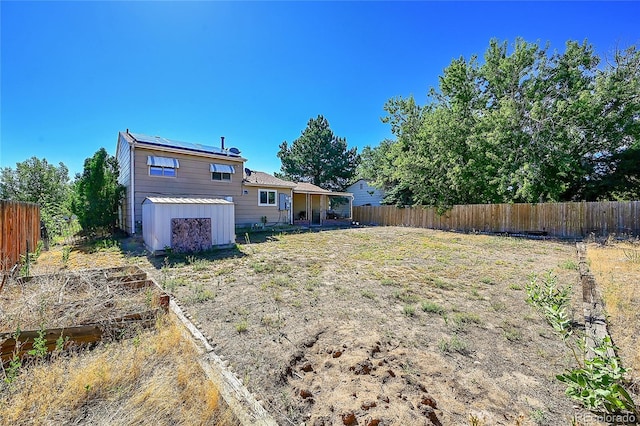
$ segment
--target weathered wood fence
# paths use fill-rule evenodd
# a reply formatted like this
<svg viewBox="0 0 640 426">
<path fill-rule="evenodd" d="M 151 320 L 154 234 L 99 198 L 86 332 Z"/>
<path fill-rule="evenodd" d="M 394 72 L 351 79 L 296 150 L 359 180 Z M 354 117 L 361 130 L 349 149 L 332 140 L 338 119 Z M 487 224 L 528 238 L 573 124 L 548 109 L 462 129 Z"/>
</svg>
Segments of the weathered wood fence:
<svg viewBox="0 0 640 426">
<path fill-rule="evenodd" d="M 0 271 L 10 268 L 20 260 L 20 255 L 24 255 L 35 250 L 40 238 L 40 209 L 37 204 L 4 200 L 0 200 Z"/>
<path fill-rule="evenodd" d="M 363 224 L 371 224 L 387 226 L 404 226 L 468 232 L 507 233 L 521 234 L 536 234 L 567 238 L 583 238 L 593 233 L 598 236 L 614 234 L 640 235 L 640 200 L 627 202 L 579 202 L 524 204 L 503 204 L 457 205 L 440 215 L 434 207 L 420 207 L 400 208 L 393 206 L 359 206 L 353 208 L 353 220 Z"/>
</svg>

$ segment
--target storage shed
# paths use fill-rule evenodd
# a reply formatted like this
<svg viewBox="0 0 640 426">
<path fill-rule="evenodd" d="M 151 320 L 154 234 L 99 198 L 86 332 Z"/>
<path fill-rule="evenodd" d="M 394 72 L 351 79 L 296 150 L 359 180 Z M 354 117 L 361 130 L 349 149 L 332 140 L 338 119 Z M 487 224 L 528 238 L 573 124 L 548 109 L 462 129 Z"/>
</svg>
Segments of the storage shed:
<svg viewBox="0 0 640 426">
<path fill-rule="evenodd" d="M 178 252 L 187 252 L 207 250 L 215 246 L 232 245 L 235 241 L 234 203 L 223 199 L 147 197 L 142 204 L 142 233 L 146 247 L 152 252 L 164 251 L 167 247 Z"/>
</svg>

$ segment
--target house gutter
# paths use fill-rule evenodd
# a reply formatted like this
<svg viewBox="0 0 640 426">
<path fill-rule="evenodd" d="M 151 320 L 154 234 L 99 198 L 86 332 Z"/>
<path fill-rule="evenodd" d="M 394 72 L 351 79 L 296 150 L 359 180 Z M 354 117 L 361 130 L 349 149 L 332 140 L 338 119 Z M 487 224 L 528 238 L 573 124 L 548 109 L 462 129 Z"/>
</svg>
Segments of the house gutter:
<svg viewBox="0 0 640 426">
<path fill-rule="evenodd" d="M 130 143 L 130 186 L 131 190 L 130 193 L 131 231 L 132 235 L 136 233 L 135 224 L 135 177 L 134 179 L 135 171 L 135 154 L 134 156 L 135 145 Z"/>
</svg>

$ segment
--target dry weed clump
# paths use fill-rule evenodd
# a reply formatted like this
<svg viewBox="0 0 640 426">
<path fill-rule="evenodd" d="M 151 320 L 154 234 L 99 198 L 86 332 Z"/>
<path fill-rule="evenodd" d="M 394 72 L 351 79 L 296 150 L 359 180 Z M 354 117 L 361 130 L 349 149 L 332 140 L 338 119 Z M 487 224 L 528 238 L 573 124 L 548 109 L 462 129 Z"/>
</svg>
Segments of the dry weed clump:
<svg viewBox="0 0 640 426">
<path fill-rule="evenodd" d="M 103 344 L 93 351 L 84 350 L 70 355 L 55 355 L 50 362 L 25 367 L 12 383 L 0 385 L 0 424 L 98 424 L 123 425 L 128 424 L 189 425 L 213 424 L 226 425 L 235 424 L 230 410 L 223 406 L 217 389 L 204 375 L 197 362 L 198 353 L 192 343 L 182 335 L 180 326 L 165 316 L 158 320 L 158 332 L 146 332 L 126 341 Z"/>
<path fill-rule="evenodd" d="M 14 281 L 7 284 L 0 295 L 0 332 L 13 332 L 19 329 L 24 330 L 47 328 L 70 327 L 76 325 L 92 323 L 99 320 L 108 321 L 130 313 L 146 311 L 152 309 L 153 293 L 152 288 L 133 291 L 123 286 L 121 282 L 107 280 L 102 270 L 85 270 L 37 276 L 26 282 Z"/>
<path fill-rule="evenodd" d="M 594 244 L 588 245 L 587 256 L 591 271 L 594 275 L 598 284 L 601 288 L 612 336 L 618 349 L 624 365 L 630 367 L 638 383 L 640 383 L 640 248 L 637 244 L 623 243 L 610 245 L 604 246 Z"/>
</svg>

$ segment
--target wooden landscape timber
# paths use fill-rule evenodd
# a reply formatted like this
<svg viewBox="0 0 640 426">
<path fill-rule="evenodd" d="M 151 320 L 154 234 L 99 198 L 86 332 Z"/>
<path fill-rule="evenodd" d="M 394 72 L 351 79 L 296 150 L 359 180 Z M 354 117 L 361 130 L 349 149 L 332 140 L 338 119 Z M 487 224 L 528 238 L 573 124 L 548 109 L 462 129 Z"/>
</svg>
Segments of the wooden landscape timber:
<svg viewBox="0 0 640 426">
<path fill-rule="evenodd" d="M 166 311 L 167 303 L 163 309 L 156 309 L 140 313 L 136 313 L 113 319 L 107 320 L 97 323 L 88 324 L 65 328 L 54 328 L 39 330 L 22 331 L 18 333 L 0 333 L 0 355 L 3 365 L 9 362 L 16 356 L 21 359 L 29 353 L 34 347 L 34 343 L 37 338 L 43 338 L 48 353 L 57 349 L 61 341 L 63 348 L 67 348 L 71 345 L 84 345 L 99 342 L 106 336 L 117 338 L 127 331 L 135 327 L 144 329 L 154 327 L 159 311 Z"/>
<path fill-rule="evenodd" d="M 583 304 L 585 324 L 585 350 L 587 359 L 593 359 L 595 355 L 593 349 L 607 337 L 610 337 L 607 329 L 606 314 L 602 298 L 597 288 L 595 277 L 590 273 L 586 256 L 586 244 L 581 242 L 576 244 L 578 259 L 578 267 L 583 296 Z M 608 357 L 615 357 L 615 353 L 612 347 L 609 347 L 607 353 Z"/>
<path fill-rule="evenodd" d="M 19 277 L 16 281 L 21 284 L 25 284 L 29 282 L 56 277 L 82 278 L 102 280 L 109 282 L 116 282 L 127 283 L 137 281 L 142 281 L 147 280 L 147 273 L 137 266 L 126 266 L 122 267 L 115 267 L 95 269 L 87 269 L 74 271 L 53 273 L 54 274 L 47 274 Z"/>
<path fill-rule="evenodd" d="M 0 356 L 3 366 L 16 356 L 21 359 L 28 355 L 29 351 L 33 350 L 36 339 L 44 339 L 44 346 L 48 352 L 52 352 L 62 344 L 66 348 L 73 344 L 78 345 L 85 345 L 98 342 L 107 337 L 116 339 L 125 334 L 127 330 L 138 328 L 149 328 L 154 326 L 158 315 L 162 312 L 167 312 L 169 305 L 169 296 L 152 280 L 147 278 L 147 274 L 138 267 L 118 267 L 114 268 L 100 269 L 32 276 L 18 278 L 16 282 L 23 286 L 36 285 L 41 281 L 56 278 L 66 278 L 67 282 L 74 279 L 79 279 L 95 281 L 97 285 L 102 284 L 117 289 L 122 289 L 135 292 L 150 288 L 155 290 L 153 296 L 152 303 L 153 309 L 121 315 L 114 318 L 103 318 L 87 323 L 66 327 L 62 327 L 0 333 Z"/>
<path fill-rule="evenodd" d="M 228 369 L 228 363 L 215 353 L 212 345 L 207 337 L 191 322 L 189 314 L 185 314 L 175 300 L 170 300 L 170 310 L 181 322 L 195 346 L 202 355 L 199 364 L 209 379 L 219 388 L 220 394 L 232 411 L 237 420 L 244 426 L 274 426 L 278 424 L 257 399 L 248 390 L 237 377 Z"/>
<path fill-rule="evenodd" d="M 219 390 L 221 397 L 231 410 L 235 422 L 245 426 L 276 426 L 277 422 L 272 417 L 229 368 L 228 363 L 213 352 L 213 347 L 204 335 L 190 319 L 190 315 L 185 315 L 175 301 L 170 298 L 153 279 L 148 278 L 147 273 L 136 266 L 75 271 L 45 275 L 39 275 L 20 278 L 15 281 L 25 289 L 45 282 L 53 277 L 60 282 L 76 279 L 110 287 L 115 291 L 122 290 L 136 292 L 150 288 L 154 290 L 152 305 L 157 307 L 153 309 L 124 315 L 114 318 L 105 318 L 94 322 L 65 327 L 0 333 L 0 357 L 4 367 L 16 356 L 21 359 L 30 357 L 29 351 L 33 350 L 36 339 L 43 339 L 46 352 L 52 352 L 62 346 L 66 348 L 73 345 L 89 345 L 97 343 L 106 338 L 118 338 L 130 335 L 129 331 L 155 327 L 158 315 L 162 312 L 167 312 L 177 318 L 183 327 L 183 333 L 193 344 L 200 353 L 198 363 L 205 375 Z"/>
</svg>

